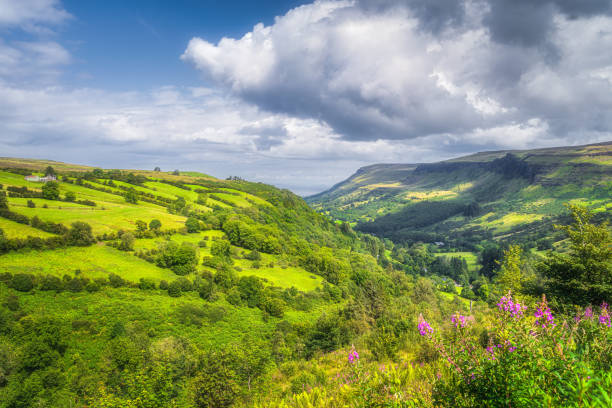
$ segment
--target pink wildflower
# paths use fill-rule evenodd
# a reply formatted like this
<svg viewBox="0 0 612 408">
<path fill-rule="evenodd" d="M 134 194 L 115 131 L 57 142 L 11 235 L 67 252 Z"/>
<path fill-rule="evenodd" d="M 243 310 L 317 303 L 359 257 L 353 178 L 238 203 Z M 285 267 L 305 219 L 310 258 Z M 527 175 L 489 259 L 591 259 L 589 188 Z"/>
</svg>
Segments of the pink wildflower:
<svg viewBox="0 0 612 408">
<path fill-rule="evenodd" d="M 353 346 L 348 356 L 348 361 L 351 365 L 352 364 L 356 363 L 359 359 L 359 355 L 358 353 Z"/>
<path fill-rule="evenodd" d="M 467 324 L 467 317 L 463 316 L 458 313 L 455 313 L 451 318 L 452 323 L 453 323 L 456 328 L 464 328 Z"/>
<path fill-rule="evenodd" d="M 609 311 L 608 308 L 608 304 L 604 302 L 601 306 L 601 310 L 600 314 L 599 319 L 600 324 L 602 324 L 608 327 L 612 327 L 612 324 Z"/>
<path fill-rule="evenodd" d="M 545 296 L 546 295 L 542 295 L 542 301 L 538 305 L 537 309 L 534 315 L 536 319 L 534 324 L 543 328 L 551 327 L 555 327 L 554 318 L 551 311 L 548 306 Z"/>
<path fill-rule="evenodd" d="M 523 313 L 527 308 L 526 306 L 522 305 L 518 302 L 515 302 L 512 298 L 510 290 L 506 296 L 502 296 L 500 300 L 497 304 L 499 310 L 510 313 L 513 318 L 519 319 L 523 317 Z"/>
<path fill-rule="evenodd" d="M 419 321 L 418 325 L 418 329 L 421 336 L 426 336 L 424 335 L 430 336 L 433 334 L 433 330 L 429 324 L 425 321 L 421 313 L 419 316 L 418 322 Z"/>
</svg>

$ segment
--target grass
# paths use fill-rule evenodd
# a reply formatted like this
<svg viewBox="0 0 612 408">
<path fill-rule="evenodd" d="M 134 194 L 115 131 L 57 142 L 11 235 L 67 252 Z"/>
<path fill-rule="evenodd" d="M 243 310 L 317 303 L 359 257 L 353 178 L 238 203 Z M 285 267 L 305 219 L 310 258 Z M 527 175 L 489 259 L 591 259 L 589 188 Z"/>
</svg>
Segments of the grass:
<svg viewBox="0 0 612 408">
<path fill-rule="evenodd" d="M 160 268 L 132 255 L 104 245 L 97 245 L 89 247 L 70 247 L 61 249 L 42 251 L 25 251 L 11 252 L 1 256 L 0 272 L 21 273 L 31 273 L 41 275 L 49 274 L 62 277 L 64 274 L 73 275 L 76 269 L 81 270 L 82 274 L 90 278 L 107 277 L 110 273 L 114 273 L 131 282 L 138 282 L 140 278 L 150 278 L 156 281 L 176 279 L 176 275 L 170 270 Z"/>
<path fill-rule="evenodd" d="M 284 288 L 289 288 L 294 287 L 299 290 L 305 292 L 314 290 L 322 285 L 323 280 L 320 276 L 314 275 L 298 267 L 288 266 L 284 268 L 280 266 L 269 267 L 263 266 L 257 269 L 253 268 L 250 261 L 242 260 L 236 263 L 243 269 L 235 274 L 239 276 L 255 276 L 267 280 L 270 284 Z"/>
<path fill-rule="evenodd" d="M 9 198 L 9 205 L 12 211 L 31 217 L 36 216 L 45 221 L 51 221 L 69 226 L 72 222 L 83 221 L 91 224 L 94 234 L 101 234 L 124 229 L 135 230 L 135 221 L 140 219 L 148 223 L 153 219 L 159 219 L 162 224 L 162 229 L 180 228 L 184 226 L 185 218 L 177 215 L 169 214 L 164 207 L 152 205 L 145 205 L 149 203 L 130 204 L 124 202 L 116 203 L 96 201 L 98 205 L 94 207 L 84 206 L 79 204 L 39 199 L 31 199 L 36 203 L 36 208 L 30 208 L 25 204 L 29 199 L 15 198 Z M 43 208 L 43 204 L 47 204 L 48 208 Z"/>
<path fill-rule="evenodd" d="M 439 252 L 434 254 L 434 256 L 439 257 L 445 256 L 449 258 L 455 257 L 459 257 L 466 260 L 468 267 L 470 271 L 474 270 L 479 269 L 480 265 L 478 263 L 478 258 L 476 254 L 472 252 Z"/>
<path fill-rule="evenodd" d="M 10 239 L 17 238 L 25 238 L 29 236 L 43 238 L 48 238 L 54 235 L 34 228 L 27 225 L 22 224 L 0 217 L 0 227 L 4 232 L 5 237 Z"/>
</svg>

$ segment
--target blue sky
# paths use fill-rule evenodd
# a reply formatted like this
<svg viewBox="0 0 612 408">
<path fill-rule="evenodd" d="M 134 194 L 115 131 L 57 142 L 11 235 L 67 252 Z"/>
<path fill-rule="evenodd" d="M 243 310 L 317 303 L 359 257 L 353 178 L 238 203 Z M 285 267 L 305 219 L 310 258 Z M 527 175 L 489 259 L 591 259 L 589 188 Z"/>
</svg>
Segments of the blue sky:
<svg viewBox="0 0 612 408">
<path fill-rule="evenodd" d="M 92 87 L 124 91 L 149 89 L 164 84 L 183 86 L 196 86 L 202 83 L 202 76 L 179 59 L 191 37 L 201 37 L 217 43 L 223 36 L 238 37 L 249 31 L 256 23 L 272 24 L 275 17 L 305 2 L 292 0 L 278 1 L 263 0 L 249 1 L 176 0 L 171 1 L 143 0 L 117 0 L 97 1 L 67 0 L 62 2 L 63 8 L 74 17 L 56 31 L 57 37 L 74 56 L 75 62 L 64 74 L 62 79 L 67 85 Z M 7 33 L 9 38 L 24 38 L 24 33 L 17 30 Z"/>
<path fill-rule="evenodd" d="M 383 162 L 432 162 L 484 150 L 521 149 L 612 141 L 612 53 L 601 52 L 612 49 L 612 1 L 523 0 L 343 0 L 230 2 L 226 1 L 0 0 L 0 156 L 42 158 L 113 168 L 151 168 L 197 170 L 222 178 L 232 175 L 285 187 L 304 195 L 317 193 L 344 179 L 361 166 Z"/>
</svg>

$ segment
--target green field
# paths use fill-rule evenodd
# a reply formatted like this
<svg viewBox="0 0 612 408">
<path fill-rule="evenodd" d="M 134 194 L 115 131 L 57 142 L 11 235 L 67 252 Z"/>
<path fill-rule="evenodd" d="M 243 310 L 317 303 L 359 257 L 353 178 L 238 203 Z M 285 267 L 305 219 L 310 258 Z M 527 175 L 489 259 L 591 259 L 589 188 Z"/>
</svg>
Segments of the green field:
<svg viewBox="0 0 612 408">
<path fill-rule="evenodd" d="M 468 267 L 470 271 L 479 269 L 481 264 L 478 264 L 478 258 L 477 254 L 470 252 L 437 252 L 432 255 L 439 257 L 444 256 L 448 258 L 459 257 L 466 260 Z"/>
<path fill-rule="evenodd" d="M 104 245 L 96 245 L 89 247 L 71 247 L 53 250 L 39 251 L 25 251 L 11 252 L 0 256 L 0 272 L 21 273 L 30 273 L 40 275 L 50 274 L 61 277 L 65 274 L 72 276 L 77 268 L 85 276 L 91 278 L 106 278 L 110 273 L 114 273 L 131 282 L 138 282 L 140 278 L 149 278 L 157 281 L 164 280 L 174 280 L 177 276 L 168 269 L 163 269 L 134 256 Z"/>
<path fill-rule="evenodd" d="M 43 238 L 48 238 L 54 235 L 34 228 L 27 225 L 22 224 L 9 220 L 0 217 L 0 227 L 4 232 L 4 233 L 7 238 L 25 238 L 29 236 Z"/>
</svg>

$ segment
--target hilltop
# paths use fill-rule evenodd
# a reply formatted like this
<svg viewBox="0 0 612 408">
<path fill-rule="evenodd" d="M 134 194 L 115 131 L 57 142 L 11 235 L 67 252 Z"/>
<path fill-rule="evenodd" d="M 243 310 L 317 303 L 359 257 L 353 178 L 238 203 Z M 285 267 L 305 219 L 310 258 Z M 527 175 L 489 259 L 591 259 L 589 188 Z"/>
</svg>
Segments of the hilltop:
<svg viewBox="0 0 612 408">
<path fill-rule="evenodd" d="M 483 241 L 506 241 L 530 243 L 546 250 L 558 239 L 552 228 L 553 223 L 561 221 L 565 203 L 580 203 L 586 205 L 603 219 L 609 217 L 612 192 L 612 142 L 591 145 L 540 149 L 484 152 L 435 163 L 407 164 L 377 164 L 361 168 L 352 176 L 328 190 L 306 199 L 315 209 L 336 219 L 350 222 L 356 229 L 392 239 L 397 242 L 444 242 L 446 246 L 470 250 Z"/>
</svg>

